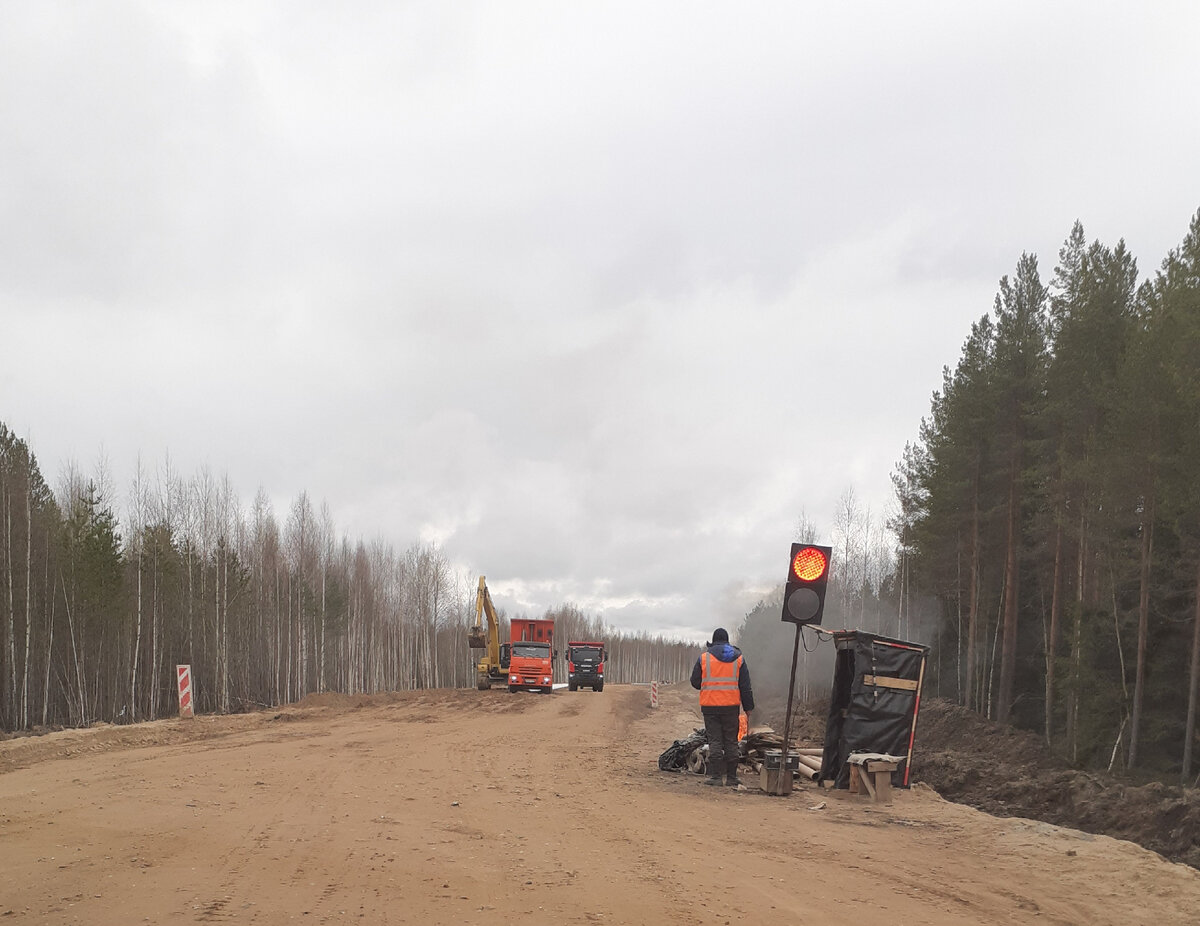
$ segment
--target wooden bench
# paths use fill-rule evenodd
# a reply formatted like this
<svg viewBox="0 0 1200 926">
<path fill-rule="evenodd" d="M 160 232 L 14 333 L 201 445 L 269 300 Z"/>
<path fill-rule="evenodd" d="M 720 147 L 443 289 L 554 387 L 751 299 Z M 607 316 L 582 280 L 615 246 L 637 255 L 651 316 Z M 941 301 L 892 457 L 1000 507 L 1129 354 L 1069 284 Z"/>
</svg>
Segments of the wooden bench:
<svg viewBox="0 0 1200 926">
<path fill-rule="evenodd" d="M 899 757 L 879 754 L 853 753 L 846 759 L 850 765 L 849 792 L 854 793 L 865 793 L 876 803 L 889 803 L 891 799 L 891 776 L 903 759 Z"/>
</svg>

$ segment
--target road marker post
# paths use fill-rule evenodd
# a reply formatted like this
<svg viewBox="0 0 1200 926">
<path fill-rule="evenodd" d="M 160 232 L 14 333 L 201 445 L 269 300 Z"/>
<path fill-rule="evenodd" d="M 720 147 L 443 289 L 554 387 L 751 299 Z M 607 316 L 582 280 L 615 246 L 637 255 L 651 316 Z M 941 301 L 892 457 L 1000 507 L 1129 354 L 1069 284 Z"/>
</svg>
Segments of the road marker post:
<svg viewBox="0 0 1200 926">
<path fill-rule="evenodd" d="M 656 708 L 659 706 L 658 687 L 658 682 L 653 680 L 650 682 L 650 691 L 651 697 L 650 702 L 652 708 Z"/>
<path fill-rule="evenodd" d="M 192 687 L 190 671 L 190 665 L 176 665 L 179 700 L 179 714 L 181 719 L 187 719 L 194 718 L 194 711 L 192 693 Z"/>
</svg>

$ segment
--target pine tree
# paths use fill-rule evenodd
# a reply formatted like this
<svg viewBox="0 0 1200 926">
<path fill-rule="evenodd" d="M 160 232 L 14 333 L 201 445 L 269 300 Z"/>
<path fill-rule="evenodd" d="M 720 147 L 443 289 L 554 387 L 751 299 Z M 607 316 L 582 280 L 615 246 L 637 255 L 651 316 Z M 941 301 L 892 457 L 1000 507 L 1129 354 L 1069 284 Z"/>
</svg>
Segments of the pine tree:
<svg viewBox="0 0 1200 926">
<path fill-rule="evenodd" d="M 1102 508 L 1100 474 L 1111 471 L 1105 461 L 1109 445 L 1102 437 L 1110 421 L 1117 398 L 1117 378 L 1128 343 L 1133 320 L 1137 266 L 1121 241 L 1113 251 L 1097 242 L 1085 248 L 1082 225 L 1077 221 L 1061 252 L 1049 307 L 1052 355 L 1047 375 L 1047 424 L 1050 453 L 1046 475 L 1049 519 L 1042 529 L 1046 536 L 1051 609 L 1046 638 L 1046 697 L 1044 718 L 1046 741 L 1052 741 L 1060 621 L 1064 600 L 1073 587 L 1070 704 L 1068 708 L 1068 740 L 1074 739 L 1083 619 L 1088 606 L 1086 581 L 1078 578 L 1087 572 L 1094 544 L 1091 529 Z M 1069 549 L 1077 556 L 1074 583 L 1066 566 Z"/>
<path fill-rule="evenodd" d="M 1013 279 L 1002 278 L 994 309 L 996 317 L 995 373 L 997 402 L 997 437 L 1006 472 L 1004 588 L 1000 678 L 996 704 L 996 718 L 1001 722 L 1008 721 L 1012 705 L 1017 655 L 1018 626 L 1021 603 L 1021 574 L 1025 550 L 1022 517 L 1027 500 L 1026 470 L 1033 467 L 1030 451 L 1038 437 L 1038 423 L 1043 407 L 1046 354 L 1046 290 L 1041 281 L 1035 256 L 1023 253 Z"/>
</svg>

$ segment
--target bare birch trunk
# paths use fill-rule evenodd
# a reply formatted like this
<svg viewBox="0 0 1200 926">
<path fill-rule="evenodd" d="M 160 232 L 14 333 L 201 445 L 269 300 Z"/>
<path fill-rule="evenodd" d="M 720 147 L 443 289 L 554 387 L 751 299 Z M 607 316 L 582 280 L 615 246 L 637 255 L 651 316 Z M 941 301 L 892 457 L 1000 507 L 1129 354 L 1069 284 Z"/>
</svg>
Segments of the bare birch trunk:
<svg viewBox="0 0 1200 926">
<path fill-rule="evenodd" d="M 993 709 L 993 698 L 997 661 L 997 648 L 1001 635 L 1005 605 L 1005 589 L 1002 589 L 1001 598 L 997 613 L 996 622 L 992 638 L 989 668 L 987 675 L 987 686 L 985 702 L 986 706 L 984 713 L 989 719 L 997 719 Z"/>
<path fill-rule="evenodd" d="M 6 480 L 0 487 L 0 502 L 3 506 L 5 527 L 5 553 L 7 600 L 6 645 L 8 652 L 7 676 L 5 683 L 7 690 L 6 704 L 8 717 L 0 718 L 0 723 L 7 721 L 10 729 L 15 727 L 16 713 L 16 689 L 15 620 L 12 555 L 12 495 L 10 483 Z"/>
<path fill-rule="evenodd" d="M 1124 655 L 1116 593 L 1115 579 L 1110 563 L 1110 589 L 1112 612 L 1114 627 L 1114 635 L 1119 664 L 1119 675 L 1121 682 L 1122 696 L 1121 703 L 1122 721 L 1120 731 L 1113 748 L 1113 759 L 1114 759 L 1125 727 L 1129 719 L 1129 705 L 1130 701 L 1127 683 L 1127 671 Z M 1110 759 L 1109 771 L 1113 760 Z"/>
<path fill-rule="evenodd" d="M 955 672 L 956 696 L 961 703 L 965 703 L 963 684 L 963 616 L 962 583 L 962 550 L 960 542 L 957 546 L 956 565 L 956 637 Z M 940 639 L 940 624 L 939 626 L 939 644 L 938 651 L 941 652 Z M 940 694 L 940 669 L 939 671 L 939 696 Z M 938 663 L 942 662 L 939 657 Z"/>
<path fill-rule="evenodd" d="M 134 643 L 131 658 L 131 667 L 129 711 L 130 722 L 138 721 L 137 698 L 137 687 L 140 645 L 143 622 L 143 602 L 142 551 L 140 542 L 137 551 L 135 568 L 137 572 L 136 595 L 136 623 Z"/>
<path fill-rule="evenodd" d="M 1141 723 L 1141 716 L 1144 697 L 1146 652 L 1148 635 L 1151 560 L 1153 552 L 1154 515 L 1155 503 L 1153 491 L 1153 473 L 1151 473 L 1151 491 L 1147 498 L 1142 528 L 1142 544 L 1140 570 L 1140 586 L 1135 683 L 1130 729 L 1128 768 L 1136 766 Z"/>
<path fill-rule="evenodd" d="M 49 718 L 49 702 L 50 682 L 53 659 L 54 625 L 55 621 L 57 596 L 51 584 L 50 575 L 50 547 L 49 532 L 47 530 L 45 571 L 44 580 L 45 597 L 48 605 L 47 634 L 48 638 L 45 657 L 45 669 L 43 679 L 42 714 L 42 725 L 47 726 Z"/>
<path fill-rule="evenodd" d="M 1011 462 L 1005 569 L 1005 602 L 1001 651 L 1001 666 L 996 718 L 999 723 L 1008 723 L 1012 705 L 1015 670 L 1017 637 L 1019 580 L 1018 536 L 1020 497 L 1019 488 L 1020 456 L 1019 451 L 1014 451 Z"/>
<path fill-rule="evenodd" d="M 302 576 L 297 585 L 296 599 L 297 603 L 297 699 L 303 697 L 307 690 L 307 637 L 303 609 L 303 580 Z"/>
<path fill-rule="evenodd" d="M 1189 682 L 1189 686 L 1182 766 L 1182 779 L 1185 786 L 1192 774 L 1193 748 L 1195 732 L 1198 692 L 1200 692 L 1200 562 L 1198 562 L 1197 576 L 1195 586 L 1195 601 Z"/>
<path fill-rule="evenodd" d="M 326 598 L 327 566 L 323 565 L 321 573 L 321 599 L 318 656 L 317 687 L 318 692 L 324 692 L 326 688 L 325 665 L 326 617 L 327 598 Z"/>
<path fill-rule="evenodd" d="M 975 697 L 975 676 L 977 656 L 976 647 L 979 634 L 978 620 L 979 612 L 980 559 L 979 542 L 979 475 L 977 462 L 975 473 L 973 492 L 972 527 L 969 606 L 968 618 L 965 690 L 967 694 L 965 706 L 979 710 L 980 700 Z"/>
<path fill-rule="evenodd" d="M 1055 539 L 1050 620 L 1046 643 L 1046 665 L 1044 721 L 1044 736 L 1048 747 L 1053 745 L 1053 716 L 1055 689 L 1055 675 L 1061 606 L 1060 598 L 1063 534 L 1060 509 L 1056 514 Z"/>
<path fill-rule="evenodd" d="M 187 634 L 187 642 L 188 660 L 194 671 L 196 666 L 194 618 L 195 586 L 193 556 L 194 546 L 190 539 L 187 544 L 186 568 L 187 576 L 186 592 Z"/>
<path fill-rule="evenodd" d="M 25 604 L 25 641 L 23 661 L 21 704 L 21 725 L 24 730 L 30 727 L 29 711 L 29 684 L 31 649 L 32 603 L 33 599 L 32 588 L 32 467 L 26 479 L 26 577 L 25 586 L 26 597 Z"/>
<path fill-rule="evenodd" d="M 67 614 L 77 689 L 77 705 L 71 705 L 79 707 L 78 724 L 82 726 L 85 722 L 87 704 L 84 660 L 81 652 L 70 600 L 65 583 L 65 578 L 61 577 L 64 597 L 64 604 Z"/>
<path fill-rule="evenodd" d="M 159 650 L 161 615 L 162 606 L 160 598 L 161 593 L 160 584 L 159 551 L 156 544 L 152 554 L 151 640 L 151 660 L 149 669 L 151 690 L 151 702 L 152 718 L 156 720 L 159 716 L 159 700 L 156 693 L 159 687 L 156 682 L 160 669 L 160 655 Z"/>
<path fill-rule="evenodd" d="M 284 701 L 293 701 L 293 683 L 292 679 L 293 667 L 293 634 L 290 608 L 292 598 L 290 573 L 287 578 L 287 632 L 286 643 L 287 649 L 286 656 L 285 683 L 285 690 Z"/>
<path fill-rule="evenodd" d="M 223 572 L 221 584 L 222 591 L 221 614 L 221 638 L 220 649 L 221 681 L 220 695 L 222 712 L 228 713 L 230 706 L 229 647 L 228 639 L 229 635 L 228 562 L 229 558 L 227 544 L 222 561 L 222 567 Z"/>
<path fill-rule="evenodd" d="M 214 695 L 214 709 L 219 712 L 225 712 L 225 681 L 226 670 L 224 659 L 225 647 L 225 618 L 223 612 L 224 597 L 223 590 L 226 576 L 223 567 L 227 554 L 225 537 L 219 537 L 215 552 L 213 567 L 214 577 L 214 608 L 215 612 L 214 625 L 214 671 L 213 675 Z"/>
<path fill-rule="evenodd" d="M 282 637 L 283 629 L 279 606 L 280 602 L 280 583 L 279 560 L 277 555 L 274 562 L 274 583 L 275 591 L 273 604 L 275 613 L 274 628 L 275 642 L 274 665 L 274 699 L 276 704 L 282 701 L 281 694 L 283 687 L 283 655 L 284 643 Z"/>
<path fill-rule="evenodd" d="M 1076 761 L 1078 753 L 1078 722 L 1080 699 L 1081 669 L 1082 616 L 1086 600 L 1085 586 L 1087 547 L 1087 524 L 1086 517 L 1081 510 L 1076 575 L 1076 604 L 1072 625 L 1071 686 L 1068 696 L 1066 736 L 1068 750 L 1072 761 Z M 1080 494 L 1082 499 L 1087 497 L 1086 491 Z"/>
</svg>

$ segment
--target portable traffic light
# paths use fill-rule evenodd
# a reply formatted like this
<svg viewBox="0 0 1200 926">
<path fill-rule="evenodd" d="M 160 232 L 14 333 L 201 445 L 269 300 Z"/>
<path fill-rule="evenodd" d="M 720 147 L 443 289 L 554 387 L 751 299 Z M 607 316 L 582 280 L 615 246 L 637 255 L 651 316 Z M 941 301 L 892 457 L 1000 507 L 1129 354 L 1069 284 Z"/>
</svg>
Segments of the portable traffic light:
<svg viewBox="0 0 1200 926">
<path fill-rule="evenodd" d="M 782 620 L 799 624 L 820 623 L 822 617 L 829 575 L 831 547 L 811 544 L 796 543 L 791 545 L 791 553 L 783 603 Z"/>
</svg>

